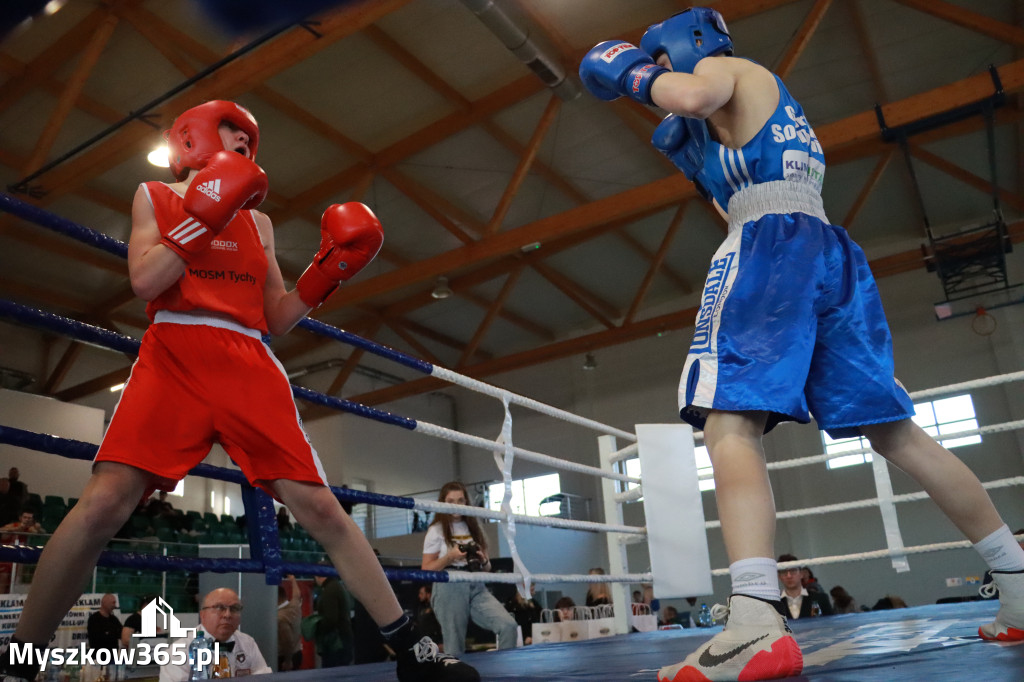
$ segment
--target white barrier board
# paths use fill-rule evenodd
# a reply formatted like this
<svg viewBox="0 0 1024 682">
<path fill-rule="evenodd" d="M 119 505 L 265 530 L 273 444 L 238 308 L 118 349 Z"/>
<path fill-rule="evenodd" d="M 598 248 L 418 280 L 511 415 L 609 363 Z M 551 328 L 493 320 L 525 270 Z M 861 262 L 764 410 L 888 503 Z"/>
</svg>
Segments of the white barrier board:
<svg viewBox="0 0 1024 682">
<path fill-rule="evenodd" d="M 712 579 L 703 508 L 694 453 L 693 430 L 689 425 L 648 424 L 636 425 L 651 569 L 654 577 L 654 595 L 659 598 L 679 598 L 712 594 Z"/>
</svg>

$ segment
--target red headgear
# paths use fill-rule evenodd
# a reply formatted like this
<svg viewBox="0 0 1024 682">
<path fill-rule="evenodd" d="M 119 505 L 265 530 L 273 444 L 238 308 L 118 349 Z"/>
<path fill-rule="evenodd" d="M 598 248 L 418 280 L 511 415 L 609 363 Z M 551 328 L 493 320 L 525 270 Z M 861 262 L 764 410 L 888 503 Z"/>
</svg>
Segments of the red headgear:
<svg viewBox="0 0 1024 682">
<path fill-rule="evenodd" d="M 189 169 L 203 169 L 214 154 L 224 149 L 218 130 L 221 122 L 228 121 L 248 135 L 251 159 L 255 160 L 259 139 L 259 129 L 256 120 L 248 110 L 235 103 L 222 100 L 213 100 L 189 109 L 177 117 L 169 130 L 163 133 L 168 143 L 170 167 L 176 179 L 180 181 L 186 177 Z"/>
</svg>

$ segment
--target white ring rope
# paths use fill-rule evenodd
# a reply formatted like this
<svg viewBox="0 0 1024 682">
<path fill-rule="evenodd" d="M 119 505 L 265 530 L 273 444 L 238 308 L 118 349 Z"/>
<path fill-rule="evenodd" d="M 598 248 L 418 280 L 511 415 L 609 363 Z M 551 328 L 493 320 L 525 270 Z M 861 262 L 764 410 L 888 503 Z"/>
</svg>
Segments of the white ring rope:
<svg viewBox="0 0 1024 682">
<path fill-rule="evenodd" d="M 972 548 L 972 543 L 966 540 L 928 544 L 901 548 L 898 552 L 886 549 L 846 555 L 838 555 L 788 562 L 779 563 L 779 568 L 797 568 L 807 566 L 813 566 L 879 559 L 902 554 L 918 554 L 957 549 Z M 711 573 L 716 576 L 722 576 L 729 575 L 729 568 L 715 569 Z M 1019 540 L 1024 540 L 1024 534 L 1015 537 Z"/>
<path fill-rule="evenodd" d="M 546 517 L 541 517 L 513 514 L 512 516 L 516 522 L 531 525 L 546 526 L 581 530 L 626 533 L 636 535 L 646 535 L 647 531 L 645 527 L 610 524 L 596 522 Z M 506 517 L 502 512 L 478 507 L 465 506 L 427 500 L 415 499 L 414 504 L 414 509 L 423 511 L 460 514 L 466 516 L 473 516 L 498 520 L 502 520 Z"/>
<path fill-rule="evenodd" d="M 879 502 L 878 498 L 871 498 L 861 500 L 779 512 L 775 515 L 777 519 L 788 519 L 834 512 L 874 507 L 878 506 Z M 984 489 L 993 489 L 1009 487 L 1019 485 L 1024 485 L 1024 476 L 1019 476 L 982 483 Z M 925 500 L 930 498 L 927 492 L 922 491 L 913 493 L 893 495 L 892 502 L 904 502 Z M 720 520 L 705 522 L 705 528 L 720 528 Z"/>
<path fill-rule="evenodd" d="M 612 575 L 569 574 L 538 574 L 531 574 L 532 581 L 538 583 L 591 583 L 595 582 L 616 583 L 650 583 L 653 578 L 651 573 Z M 448 571 L 449 577 L 448 582 L 508 583 L 513 584 L 521 584 L 524 577 L 516 573 L 494 573 L 455 571 Z"/>
<path fill-rule="evenodd" d="M 989 387 L 1017 381 L 1024 380 L 1024 371 L 1011 373 L 978 379 L 950 385 L 917 391 L 909 394 L 912 399 L 918 399 L 927 398 L 939 395 L 969 390 L 974 388 Z"/>
<path fill-rule="evenodd" d="M 823 454 L 768 463 L 766 467 L 770 470 L 788 469 L 816 463 L 825 462 L 836 457 L 857 454 L 866 454 L 870 453 L 877 454 L 872 448 L 863 448 L 846 450 L 830 455 Z M 977 435 L 986 435 L 1011 431 L 1024 428 L 1024 420 L 1018 420 L 999 424 L 985 426 L 974 429 L 941 434 L 936 440 L 949 440 Z"/>
<path fill-rule="evenodd" d="M 633 456 L 638 454 L 639 448 L 639 443 L 634 443 L 632 444 L 612 453 L 607 457 L 612 464 L 629 459 Z"/>
<path fill-rule="evenodd" d="M 538 412 L 561 419 L 570 423 L 586 427 L 599 432 L 615 436 L 631 442 L 636 441 L 636 435 L 566 411 L 558 409 L 540 402 L 493 386 L 435 365 L 431 373 L 432 376 L 487 395 L 532 409 Z"/>
<path fill-rule="evenodd" d="M 513 447 L 514 454 L 525 460 L 546 464 L 555 468 L 633 483 L 639 483 L 640 479 L 622 474 L 606 471 L 596 467 L 568 461 L 517 447 Z M 493 452 L 504 452 L 506 446 L 481 437 L 473 436 L 422 421 L 418 421 L 414 430 L 424 434 L 469 445 Z"/>
</svg>

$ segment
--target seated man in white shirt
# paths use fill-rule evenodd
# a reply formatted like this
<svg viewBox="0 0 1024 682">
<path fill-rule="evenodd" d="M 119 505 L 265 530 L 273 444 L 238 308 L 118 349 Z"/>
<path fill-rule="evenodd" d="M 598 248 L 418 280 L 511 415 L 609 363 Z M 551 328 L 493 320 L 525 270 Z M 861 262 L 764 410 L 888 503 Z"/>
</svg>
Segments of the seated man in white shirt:
<svg viewBox="0 0 1024 682">
<path fill-rule="evenodd" d="M 249 675 L 268 674 L 272 672 L 252 637 L 238 630 L 243 606 L 236 592 L 227 588 L 217 588 L 204 597 L 200 611 L 200 624 L 207 637 L 212 637 L 219 646 L 220 660 L 211 665 L 211 677 L 240 677 Z M 185 682 L 189 677 L 189 667 L 187 662 L 181 665 L 170 664 L 161 667 L 159 682 Z M 172 651 L 185 650 L 192 638 L 183 638 L 172 642 Z"/>
<path fill-rule="evenodd" d="M 781 604 L 788 609 L 789 618 L 795 619 L 834 614 L 829 598 L 822 592 L 818 591 L 809 592 L 802 584 L 802 566 L 778 570 L 779 578 L 783 588 L 780 595 Z M 783 554 L 778 557 L 778 563 L 797 561 L 797 557 L 791 554 Z"/>
</svg>

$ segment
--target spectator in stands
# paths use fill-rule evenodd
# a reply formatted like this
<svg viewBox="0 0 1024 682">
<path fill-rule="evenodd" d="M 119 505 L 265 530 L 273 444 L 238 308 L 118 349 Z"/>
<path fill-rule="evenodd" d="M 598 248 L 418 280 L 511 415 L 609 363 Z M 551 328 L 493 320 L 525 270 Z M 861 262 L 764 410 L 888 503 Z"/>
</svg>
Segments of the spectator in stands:
<svg viewBox="0 0 1024 682">
<path fill-rule="evenodd" d="M 514 648 L 517 644 L 516 622 L 483 583 L 446 582 L 435 584 L 432 603 L 444 635 L 445 653 L 458 657 L 464 652 L 467 629 L 470 619 L 482 628 L 495 632 L 498 649 Z M 421 568 L 429 571 L 456 570 L 490 572 L 492 567 L 487 552 L 487 540 L 476 518 L 458 513 L 437 513 L 425 535 Z M 449 504 L 469 506 L 470 502 L 468 492 L 462 482 L 452 481 L 442 485 L 438 500 Z"/>
<path fill-rule="evenodd" d="M 589 607 L 612 604 L 612 595 L 608 583 L 602 582 L 590 583 L 586 594 L 585 605 Z M 604 569 L 600 567 L 596 567 L 589 570 L 589 575 L 605 575 Z"/>
<path fill-rule="evenodd" d="M 238 629 L 243 606 L 236 592 L 227 588 L 217 588 L 205 596 L 200 611 L 200 623 L 204 632 L 219 644 L 220 660 L 214 664 L 211 678 L 238 677 L 272 673 L 254 639 Z M 179 665 L 169 664 L 161 666 L 159 682 L 184 682 L 189 679 L 189 666 L 186 661 Z M 186 647 L 192 638 L 187 637 L 172 642 L 172 650 L 175 645 Z"/>
<path fill-rule="evenodd" d="M 30 540 L 29 534 L 41 534 L 46 532 L 41 525 L 35 522 L 33 511 L 26 510 L 22 512 L 19 519 L 0 527 L 0 543 L 7 544 L 28 544 Z M 11 590 L 14 564 L 9 562 L 0 562 L 0 592 L 7 592 Z M 19 576 L 21 584 L 30 582 L 35 569 L 35 565 L 23 565 Z"/>
<path fill-rule="evenodd" d="M 17 541 L 24 542 L 24 534 L 42 534 L 47 532 L 35 519 L 34 512 L 30 510 L 23 510 L 17 520 L 0 527 L 0 533 L 4 533 L 1 540 L 5 544 L 11 544 Z"/>
<path fill-rule="evenodd" d="M 666 605 L 661 611 L 657 626 L 662 627 L 680 625 L 679 615 L 676 608 L 670 605 Z"/>
<path fill-rule="evenodd" d="M 120 619 L 112 613 L 117 607 L 117 598 L 114 594 L 108 593 L 101 598 L 99 609 L 90 615 L 87 622 L 87 637 L 88 645 L 91 650 L 97 650 L 104 649 L 112 652 L 120 647 L 122 636 L 122 625 Z"/>
<path fill-rule="evenodd" d="M 328 668 L 351 665 L 354 657 L 354 637 L 351 619 L 352 602 L 348 592 L 337 577 L 316 576 L 315 581 L 318 587 L 315 599 L 315 609 L 319 619 L 315 629 L 315 640 L 317 651 L 321 658 L 321 667 Z"/>
<path fill-rule="evenodd" d="M 431 582 L 421 585 L 418 591 L 418 600 L 414 615 L 414 618 L 423 634 L 430 636 L 433 641 L 443 648 L 443 635 L 440 624 L 434 611 L 431 603 L 433 590 Z"/>
<path fill-rule="evenodd" d="M 830 594 L 832 598 L 833 606 L 833 610 L 835 614 L 857 613 L 859 608 L 852 596 L 841 586 L 837 585 L 830 590 Z"/>
<path fill-rule="evenodd" d="M 907 608 L 906 602 L 900 597 L 893 595 L 887 595 L 876 602 L 871 610 L 873 611 L 884 610 L 888 610 L 900 608 Z"/>
<path fill-rule="evenodd" d="M 159 490 L 157 497 L 151 498 L 146 506 L 145 512 L 149 517 L 166 519 L 169 525 L 176 530 L 180 530 L 184 527 L 185 521 L 184 516 L 180 510 L 175 509 L 172 503 L 167 500 L 167 491 Z"/>
<path fill-rule="evenodd" d="M 791 618 L 795 619 L 825 615 L 832 615 L 832 607 L 827 595 L 820 591 L 810 592 L 803 587 L 802 580 L 803 567 L 778 568 L 778 574 L 783 586 L 780 597 L 783 606 L 787 608 Z M 777 563 L 798 561 L 797 557 L 791 554 L 783 554 L 778 557 Z"/>
<path fill-rule="evenodd" d="M 824 593 L 824 589 L 818 582 L 810 568 L 805 566 L 801 568 L 801 585 L 809 592 L 815 592 Z"/>
<path fill-rule="evenodd" d="M 282 506 L 278 509 L 276 518 L 279 532 L 284 532 L 292 530 L 292 524 L 287 507 Z"/>
<path fill-rule="evenodd" d="M 10 467 L 7 479 L 0 479 L 0 525 L 11 523 L 17 520 L 20 513 L 28 502 L 29 498 L 29 492 L 26 485 L 19 480 L 21 472 L 15 467 Z"/>
<path fill-rule="evenodd" d="M 134 634 L 141 632 L 142 628 L 141 611 L 146 606 L 152 601 L 158 597 L 154 596 L 143 596 L 139 601 L 138 608 L 125 619 L 121 632 L 121 645 L 125 648 L 131 648 Z M 166 632 L 158 620 L 156 627 L 157 635 L 162 635 Z"/>
<path fill-rule="evenodd" d="M 522 597 L 517 589 L 513 592 L 513 596 L 506 602 L 505 607 L 512 615 L 517 624 L 521 628 L 524 644 L 532 644 L 532 625 L 541 621 L 541 608 L 534 599 L 536 584 L 531 582 L 530 589 L 531 596 L 528 600 Z"/>
<path fill-rule="evenodd" d="M 575 602 L 571 597 L 563 596 L 555 604 L 555 610 L 556 622 L 575 620 Z"/>
<path fill-rule="evenodd" d="M 287 590 L 284 584 L 278 585 L 278 606 L 277 615 L 278 637 L 278 671 L 288 671 L 302 669 L 302 642 L 301 631 L 302 609 L 302 594 L 294 575 L 287 575 L 287 581 L 288 585 Z"/>
</svg>

